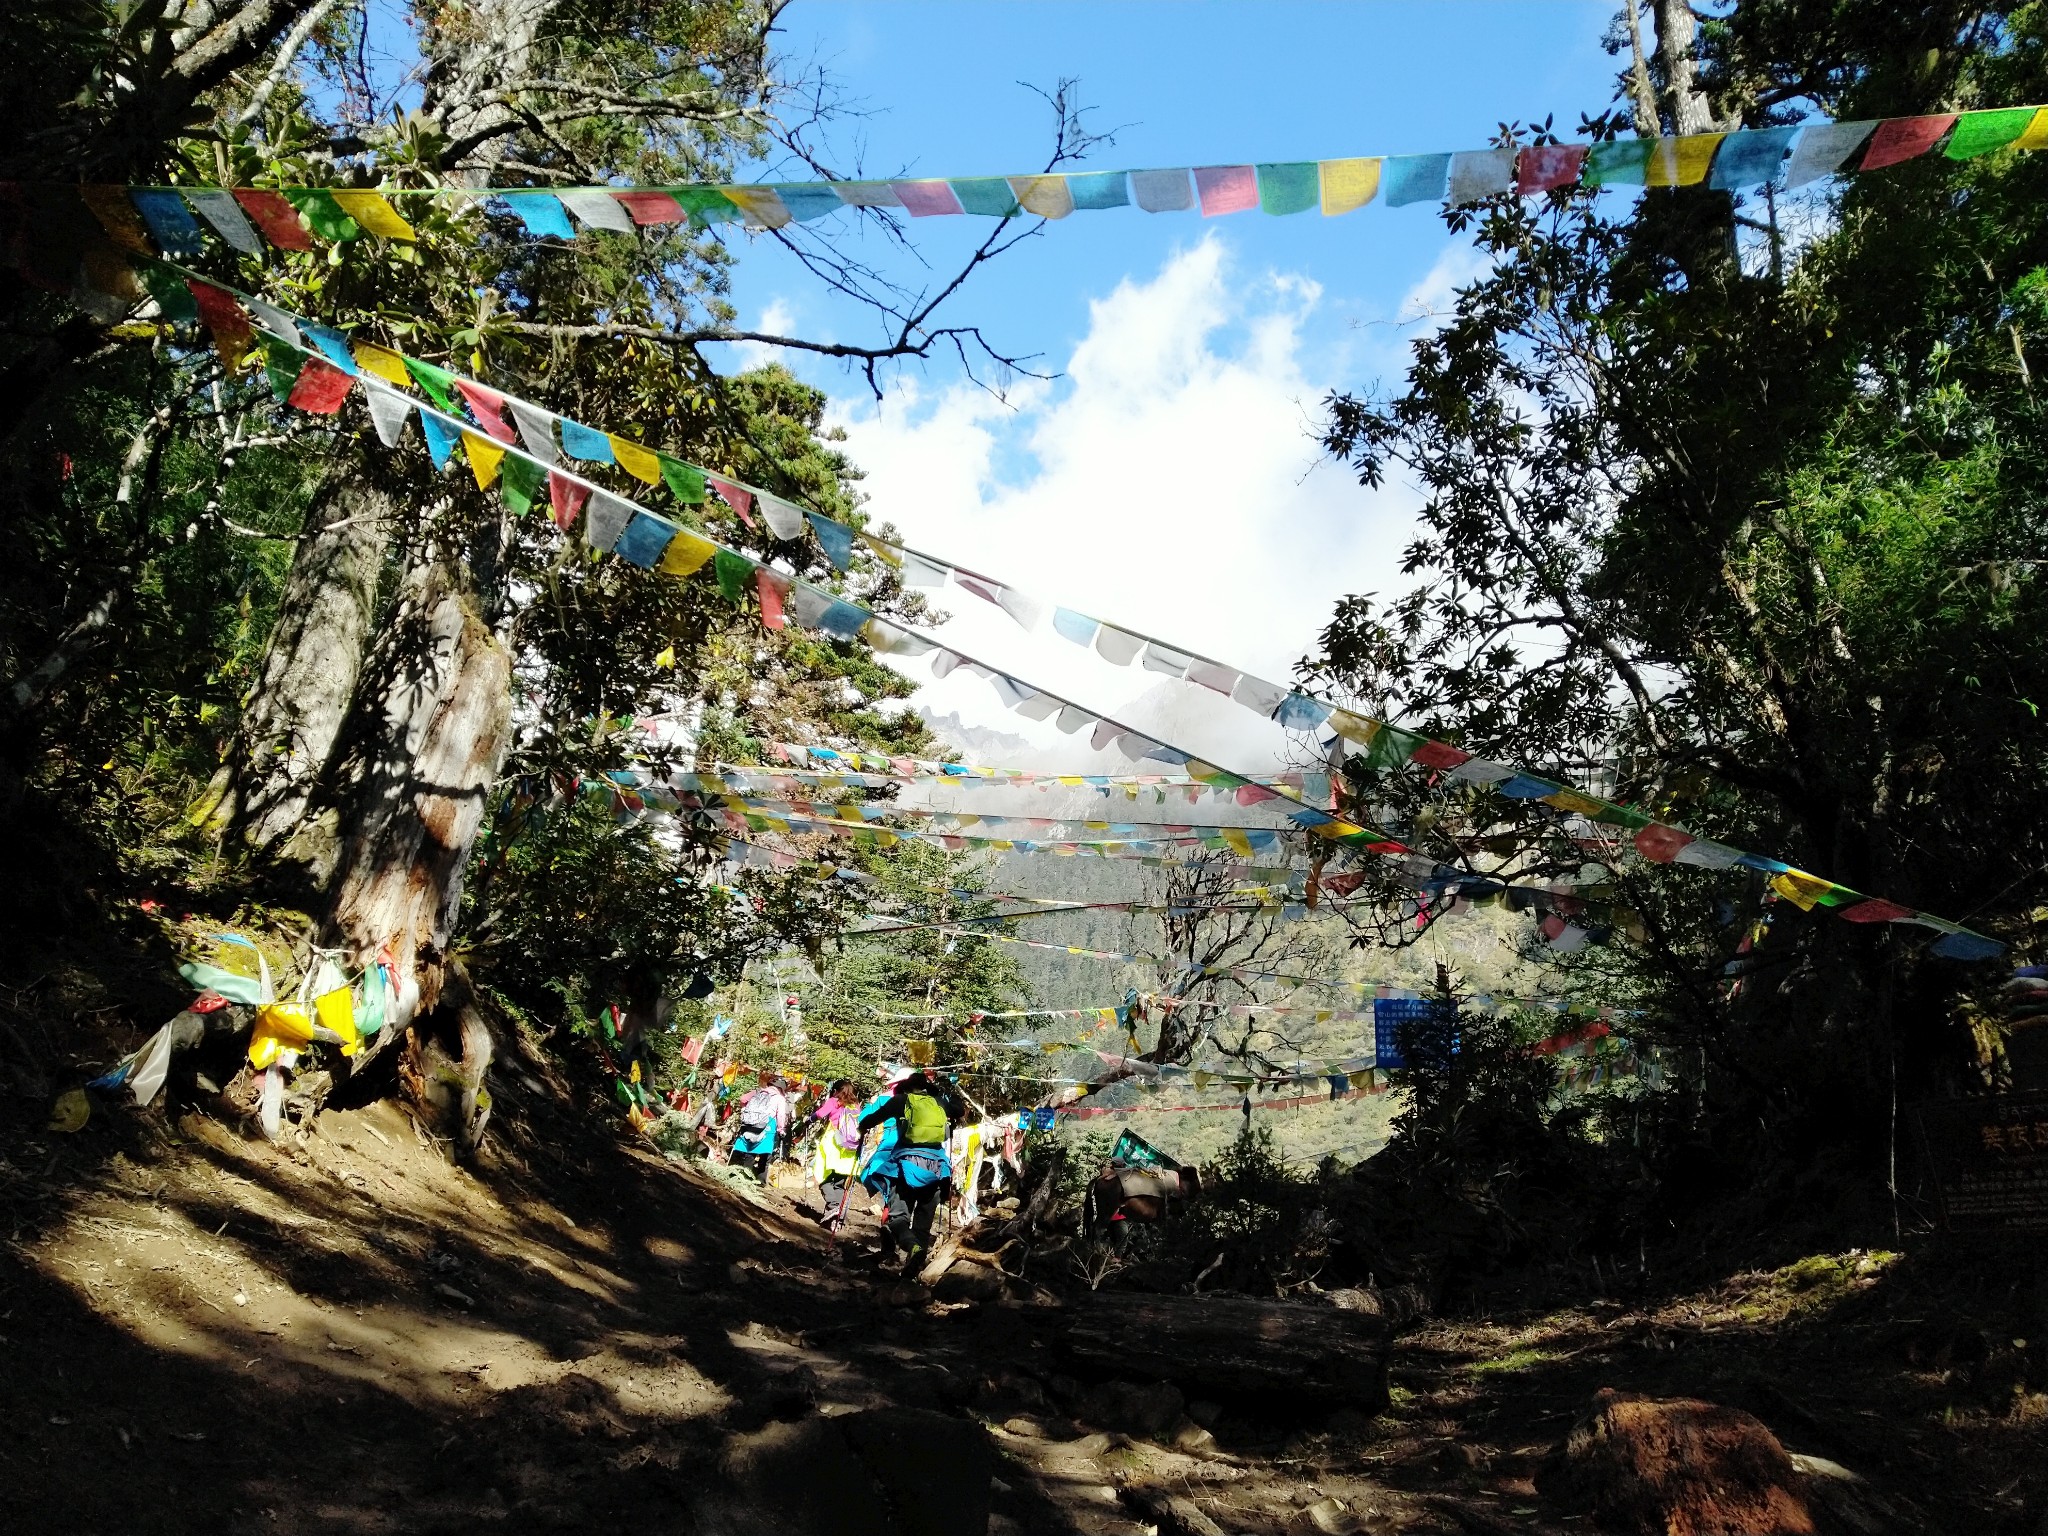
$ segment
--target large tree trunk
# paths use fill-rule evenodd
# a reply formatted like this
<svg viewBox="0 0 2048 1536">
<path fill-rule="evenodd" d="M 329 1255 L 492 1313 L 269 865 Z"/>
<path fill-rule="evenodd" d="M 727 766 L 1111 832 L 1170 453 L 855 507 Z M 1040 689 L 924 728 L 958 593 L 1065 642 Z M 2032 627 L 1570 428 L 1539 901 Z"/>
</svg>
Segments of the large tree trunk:
<svg viewBox="0 0 2048 1536">
<path fill-rule="evenodd" d="M 308 812 L 330 770 L 366 659 L 375 623 L 378 590 L 398 506 L 389 490 L 364 478 L 362 464 L 351 457 L 336 466 L 309 516 L 280 600 L 279 614 L 229 760 L 214 781 L 207 815 L 257 849 L 304 864 L 316 885 L 324 885 L 335 869 L 339 840 L 332 819 L 309 823 Z"/>
<path fill-rule="evenodd" d="M 346 834 L 322 942 L 345 950 L 351 968 L 384 951 L 402 974 L 417 982 L 419 1011 L 432 1011 L 439 997 L 462 892 L 462 879 L 511 731 L 510 651 L 480 612 L 464 570 L 445 554 L 423 550 L 414 558 L 379 650 L 379 665 L 361 691 L 344 825 Z"/>
</svg>

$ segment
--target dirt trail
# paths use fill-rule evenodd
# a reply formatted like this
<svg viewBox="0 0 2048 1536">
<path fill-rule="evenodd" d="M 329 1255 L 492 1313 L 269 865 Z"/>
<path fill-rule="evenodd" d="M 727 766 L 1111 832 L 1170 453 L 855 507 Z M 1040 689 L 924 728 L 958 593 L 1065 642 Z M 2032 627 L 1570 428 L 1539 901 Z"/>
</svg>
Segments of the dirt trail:
<svg viewBox="0 0 2048 1536">
<path fill-rule="evenodd" d="M 1396 1357 L 1396 1409 L 1374 1420 L 1349 1410 L 1283 1420 L 1174 1399 L 1150 1428 L 1093 1412 L 1060 1347 L 1061 1303 L 1028 1287 L 923 1292 L 837 1254 L 796 1200 L 744 1191 L 569 1116 L 463 1170 L 390 1103 L 324 1114 L 302 1147 L 253 1143 L 200 1113 L 103 1116 L 78 1137 L 0 1132 L 0 1208 L 15 1236 L 0 1256 L 0 1471 L 8 1529 L 147 1532 L 594 1530 L 620 1522 L 708 1536 L 978 1530 L 974 1483 L 995 1490 L 984 1528 L 994 1533 L 1560 1532 L 1590 1528 L 1545 1509 L 1532 1481 L 1542 1458 L 1599 1385 L 1712 1394 L 1757 1411 L 1793 1449 L 1844 1460 L 1892 1489 L 1893 1529 L 2029 1531 L 2038 1514 L 2045 1398 L 1906 1354 L 1919 1345 L 1880 1330 L 1900 1308 L 1926 1310 L 1909 1287 L 1885 1302 L 1888 1263 L 1838 1266 L 1805 1289 L 1733 1289 L 1653 1311 L 1586 1307 L 1522 1323 L 1424 1328 Z M 1938 1403 L 1975 1383 L 1979 1433 L 1947 1428 Z"/>
<path fill-rule="evenodd" d="M 116 1131 L 124 1151 L 49 1135 L 9 1145 L 0 1188 L 24 1226 L 6 1255 L 0 1309 L 0 1477 L 16 1528 L 132 1531 L 449 1531 L 498 1522 L 562 1531 L 644 1519 L 660 1530 L 750 1531 L 743 1462 L 792 1424 L 881 1411 L 943 1416 L 990 1447 L 998 1461 L 992 1531 L 1139 1533 L 1200 1505 L 1231 1529 L 1279 1529 L 1320 1499 L 1326 1528 L 1448 1530 L 1416 1502 L 1353 1479 L 1333 1492 L 1289 1466 L 1262 1466 L 1206 1446 L 1193 1455 L 1071 1422 L 1043 1383 L 1058 1380 L 1057 1303 L 942 1302 L 836 1254 L 809 1217 L 782 1193 L 744 1194 L 713 1175 L 624 1143 L 558 1151 L 546 1180 L 502 1157 L 472 1172 L 455 1166 L 389 1103 L 323 1115 L 302 1148 L 252 1143 L 203 1115 L 134 1118 Z M 1357 1512 L 1354 1526 L 1330 1526 L 1335 1497 Z"/>
</svg>

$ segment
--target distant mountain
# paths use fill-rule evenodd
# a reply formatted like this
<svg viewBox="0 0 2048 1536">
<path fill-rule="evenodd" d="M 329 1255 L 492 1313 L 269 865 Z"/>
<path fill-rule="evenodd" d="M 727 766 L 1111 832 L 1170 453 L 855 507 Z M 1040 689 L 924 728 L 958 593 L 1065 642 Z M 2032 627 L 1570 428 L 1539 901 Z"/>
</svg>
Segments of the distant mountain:
<svg viewBox="0 0 2048 1536">
<path fill-rule="evenodd" d="M 960 752 L 970 761 L 980 764 L 1012 766 L 1024 755 L 1036 756 L 1038 751 L 1026 738 L 963 723 L 957 711 L 940 716 L 919 705 L 917 715 L 943 744 Z"/>
</svg>

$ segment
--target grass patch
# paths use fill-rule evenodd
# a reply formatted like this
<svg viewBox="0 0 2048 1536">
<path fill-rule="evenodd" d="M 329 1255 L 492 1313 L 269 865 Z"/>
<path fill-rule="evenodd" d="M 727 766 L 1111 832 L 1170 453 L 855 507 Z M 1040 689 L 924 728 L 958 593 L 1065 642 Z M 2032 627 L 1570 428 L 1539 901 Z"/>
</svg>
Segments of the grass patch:
<svg viewBox="0 0 2048 1536">
<path fill-rule="evenodd" d="M 1479 1375 L 1519 1372 L 1558 1358 L 1555 1353 L 1531 1347 L 1521 1347 L 1490 1358 L 1469 1363 L 1463 1369 L 1466 1374 Z"/>
</svg>

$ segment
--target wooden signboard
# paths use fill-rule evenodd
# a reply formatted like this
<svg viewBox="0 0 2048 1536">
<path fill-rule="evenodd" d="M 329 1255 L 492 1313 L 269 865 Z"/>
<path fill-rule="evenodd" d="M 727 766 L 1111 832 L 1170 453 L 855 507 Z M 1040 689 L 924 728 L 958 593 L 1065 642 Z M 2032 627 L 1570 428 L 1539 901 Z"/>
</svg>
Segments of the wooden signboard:
<svg viewBox="0 0 2048 1536">
<path fill-rule="evenodd" d="M 1944 1222 L 1951 1230 L 1984 1232 L 2048 1230 L 2048 1094 L 2010 1094 L 1976 1099 L 1964 1099 L 1925 1106 L 1920 1113 L 1921 1131 L 1939 1183 Z"/>
</svg>

